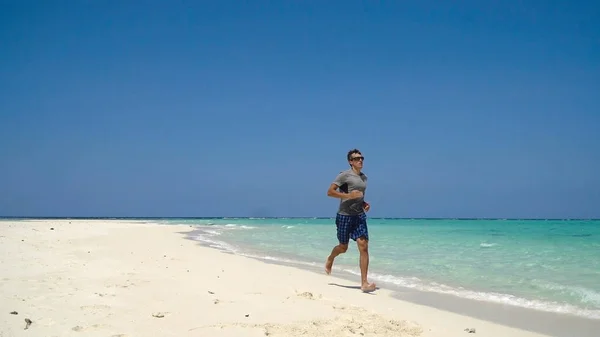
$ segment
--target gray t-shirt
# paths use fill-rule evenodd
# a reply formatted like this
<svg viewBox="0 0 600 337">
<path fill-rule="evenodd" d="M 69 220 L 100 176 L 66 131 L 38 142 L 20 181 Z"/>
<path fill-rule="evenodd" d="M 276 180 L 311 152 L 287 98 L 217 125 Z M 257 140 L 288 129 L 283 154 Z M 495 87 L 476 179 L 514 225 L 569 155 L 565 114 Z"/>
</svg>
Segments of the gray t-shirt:
<svg viewBox="0 0 600 337">
<path fill-rule="evenodd" d="M 337 185 L 340 192 L 347 193 L 357 189 L 363 193 L 363 197 L 352 199 L 340 199 L 340 205 L 339 203 L 338 213 L 344 215 L 356 215 L 363 212 L 363 206 L 364 198 L 367 182 L 367 176 L 361 172 L 360 176 L 351 169 L 349 169 L 339 173 L 333 182 L 333 183 Z"/>
</svg>

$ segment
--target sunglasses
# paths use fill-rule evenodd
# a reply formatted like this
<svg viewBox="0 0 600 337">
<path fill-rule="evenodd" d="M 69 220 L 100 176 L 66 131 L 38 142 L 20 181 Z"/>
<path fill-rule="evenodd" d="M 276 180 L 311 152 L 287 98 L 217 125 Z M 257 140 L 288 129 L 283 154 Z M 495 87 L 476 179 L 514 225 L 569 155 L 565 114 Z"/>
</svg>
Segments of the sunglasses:
<svg viewBox="0 0 600 337">
<path fill-rule="evenodd" d="M 352 156 L 351 161 L 355 161 L 362 160 L 364 161 L 365 158 L 363 156 L 359 156 L 357 157 L 353 157 Z"/>
</svg>

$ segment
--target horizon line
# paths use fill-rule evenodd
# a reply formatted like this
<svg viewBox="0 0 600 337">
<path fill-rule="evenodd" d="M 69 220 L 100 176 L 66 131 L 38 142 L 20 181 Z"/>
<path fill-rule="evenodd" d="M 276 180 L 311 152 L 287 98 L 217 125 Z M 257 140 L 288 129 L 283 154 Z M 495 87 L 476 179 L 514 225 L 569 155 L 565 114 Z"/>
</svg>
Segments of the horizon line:
<svg viewBox="0 0 600 337">
<path fill-rule="evenodd" d="M 97 220 L 98 219 L 112 220 L 125 219 L 155 220 L 162 219 L 184 219 L 188 220 L 203 219 L 251 219 L 255 220 L 264 219 L 334 219 L 334 216 L 272 216 L 268 217 L 252 216 L 184 216 L 180 217 L 174 216 L 4 216 L 0 215 L 0 219 L 76 219 L 80 220 L 91 219 Z M 369 219 L 412 220 L 558 220 L 562 221 L 569 220 L 580 220 L 595 221 L 600 220 L 600 218 L 546 218 L 524 217 L 520 218 L 500 217 L 410 217 L 376 216 Z"/>
</svg>

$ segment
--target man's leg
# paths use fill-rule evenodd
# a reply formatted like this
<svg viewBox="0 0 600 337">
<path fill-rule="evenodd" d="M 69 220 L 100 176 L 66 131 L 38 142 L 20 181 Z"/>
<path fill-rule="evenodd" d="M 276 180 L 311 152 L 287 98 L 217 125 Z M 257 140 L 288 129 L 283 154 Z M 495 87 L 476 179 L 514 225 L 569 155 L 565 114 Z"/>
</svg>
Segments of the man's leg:
<svg viewBox="0 0 600 337">
<path fill-rule="evenodd" d="M 358 225 L 355 230 L 351 233 L 351 237 L 356 240 L 360 256 L 359 260 L 359 264 L 361 272 L 361 291 L 368 292 L 376 290 L 376 286 L 375 283 L 369 283 L 368 280 L 369 251 L 368 250 L 369 238 L 368 231 L 366 214 L 362 213 L 358 218 Z"/>
<path fill-rule="evenodd" d="M 357 239 L 357 244 L 360 256 L 360 261 L 359 262 L 361 274 L 361 288 L 364 292 L 368 292 L 376 290 L 376 286 L 375 283 L 369 283 L 367 275 L 368 275 L 369 256 L 368 247 L 368 239 L 363 236 Z"/>
<path fill-rule="evenodd" d="M 330 275 L 334 261 L 334 260 L 338 255 L 346 252 L 348 248 L 348 243 L 350 238 L 350 234 L 351 218 L 343 215 L 337 214 L 336 216 L 336 220 L 337 236 L 339 244 L 334 247 L 331 252 L 326 261 L 325 268 L 325 272 Z"/>
<path fill-rule="evenodd" d="M 341 244 L 336 245 L 332 250 L 326 261 L 326 263 L 325 270 L 327 274 L 330 274 L 331 272 L 335 257 L 339 256 L 338 255 L 346 252 L 348 248 L 348 244 L 343 244 L 339 243 Z"/>
</svg>

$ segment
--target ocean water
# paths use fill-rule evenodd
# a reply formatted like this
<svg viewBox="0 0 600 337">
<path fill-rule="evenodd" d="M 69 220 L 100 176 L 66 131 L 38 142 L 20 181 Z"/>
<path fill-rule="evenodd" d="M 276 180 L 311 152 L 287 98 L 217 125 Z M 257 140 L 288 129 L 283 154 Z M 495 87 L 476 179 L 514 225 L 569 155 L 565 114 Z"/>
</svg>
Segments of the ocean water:
<svg viewBox="0 0 600 337">
<path fill-rule="evenodd" d="M 370 239 L 370 279 L 383 288 L 387 284 L 407 287 L 423 291 L 442 293 L 470 299 L 493 302 L 552 312 L 567 313 L 587 318 L 600 319 L 600 220 L 462 220 L 420 219 L 368 219 Z M 322 267 L 333 246 L 337 244 L 334 219 L 280 218 L 257 219 L 253 218 L 220 218 L 216 219 L 173 219 L 161 221 L 166 223 L 194 225 L 198 230 L 195 240 L 233 253 L 304 266 Z M 358 252 L 352 240 L 349 250 L 337 258 L 334 267 L 334 274 L 354 274 L 359 281 Z"/>
</svg>

